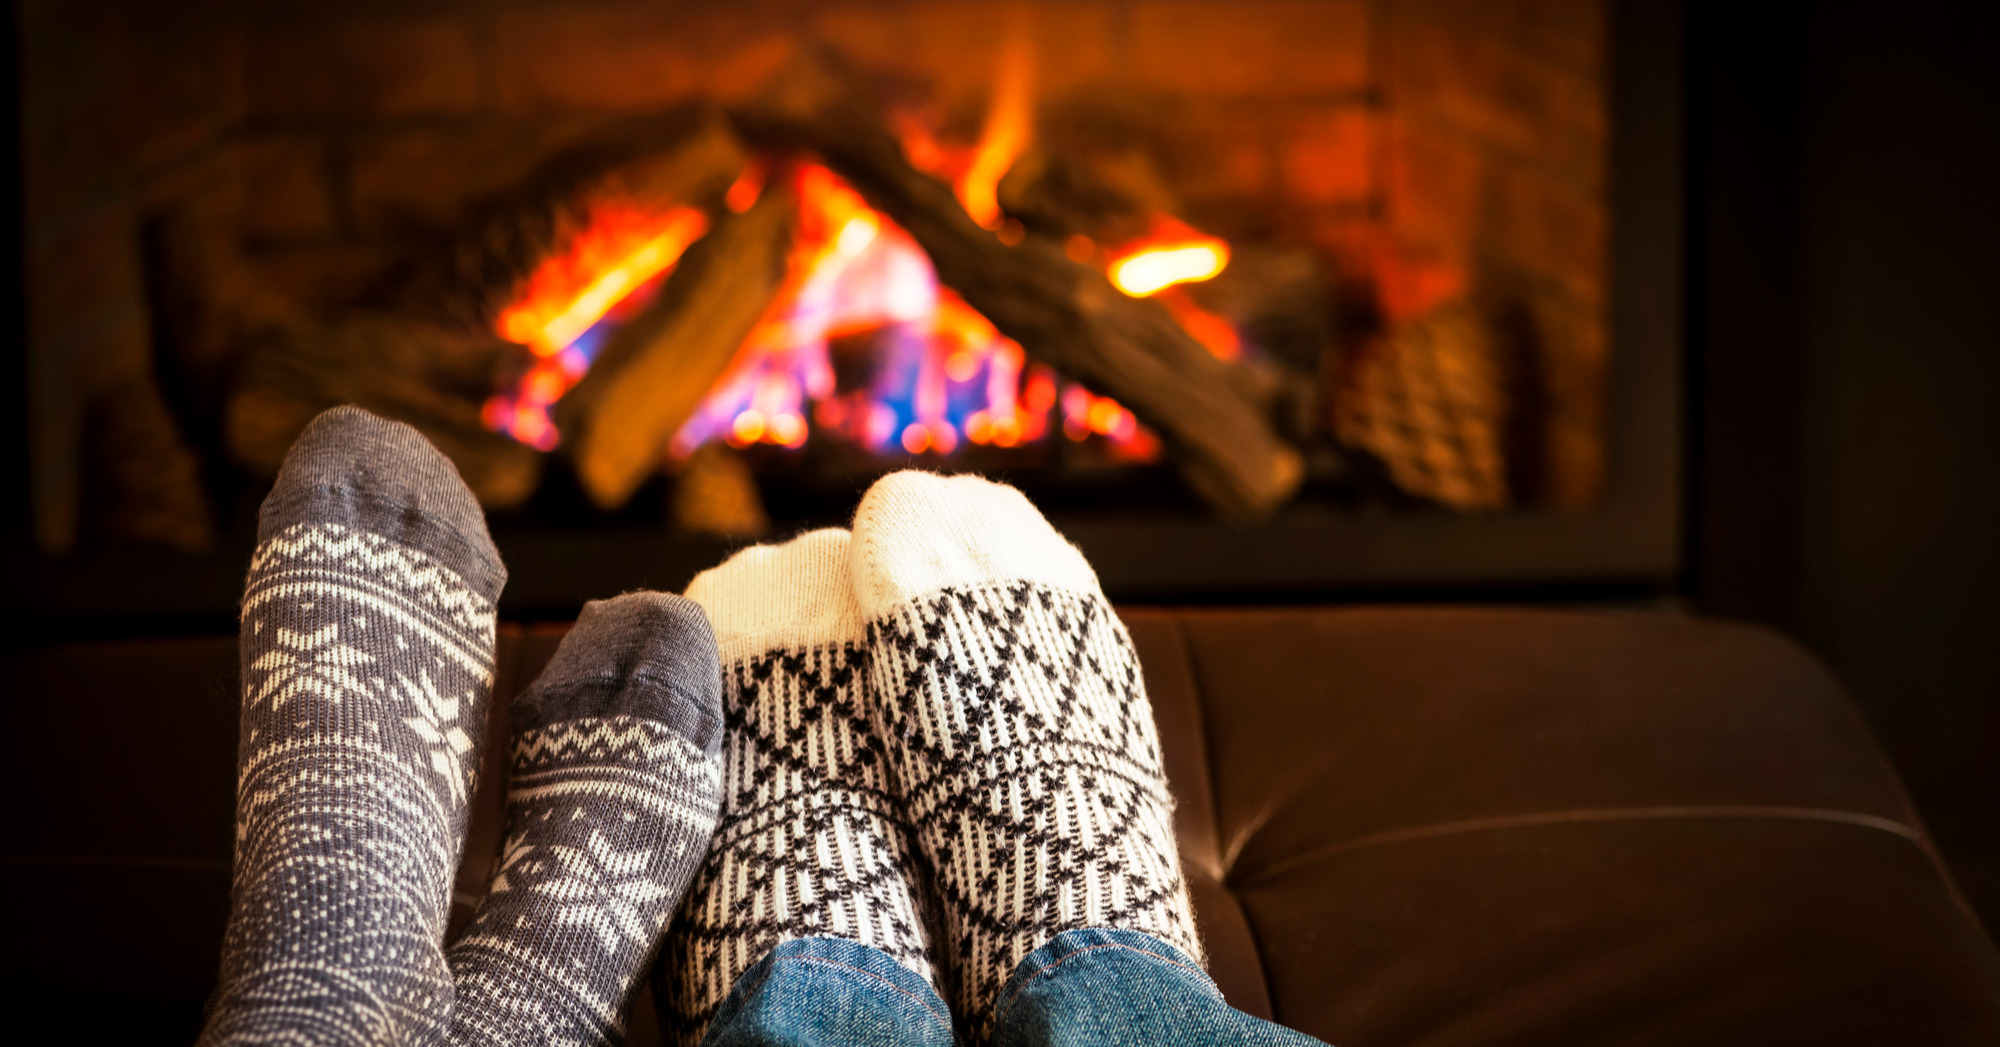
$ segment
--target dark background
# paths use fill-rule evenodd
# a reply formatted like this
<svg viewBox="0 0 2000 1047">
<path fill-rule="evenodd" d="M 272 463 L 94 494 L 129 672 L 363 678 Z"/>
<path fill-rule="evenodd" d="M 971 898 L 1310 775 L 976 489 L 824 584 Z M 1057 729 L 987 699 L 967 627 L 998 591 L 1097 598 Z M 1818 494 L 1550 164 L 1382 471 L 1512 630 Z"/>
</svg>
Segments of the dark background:
<svg viewBox="0 0 2000 1047">
<path fill-rule="evenodd" d="M 1900 3 L 1690 4 L 1690 380 L 1694 438 L 1688 592 L 1700 612 L 1768 623 L 1797 637 L 1826 659 L 1862 703 L 1989 929 L 2000 924 L 2000 520 L 2000 315 L 1994 283 L 2000 279 L 2000 81 L 1990 9 L 1920 0 Z"/>
<path fill-rule="evenodd" d="M 1699 612 L 1766 623 L 1799 638 L 1826 659 L 1862 702 L 1967 890 L 1991 926 L 2000 921 L 2000 536 L 2000 325 L 1995 325 L 2000 243 L 2000 73 L 1991 14 L 1939 1 L 1738 4 L 1686 3 L 1689 477 L 1688 547 L 1680 594 Z M 0 394 L 5 543 L 10 550 L 28 547 L 24 350 L 18 205 L 0 209 L 0 244 L 6 248 Z M 0 104 L 0 143 L 18 142 L 18 105 Z M 0 195 L 19 201 L 19 162 L 0 163 Z M 0 55 L 16 55 L 13 5 L 8 3 Z M 6 599 L 10 620 L 24 624 L 36 610 Z M 3 87 L 16 92 L 11 63 Z"/>
</svg>

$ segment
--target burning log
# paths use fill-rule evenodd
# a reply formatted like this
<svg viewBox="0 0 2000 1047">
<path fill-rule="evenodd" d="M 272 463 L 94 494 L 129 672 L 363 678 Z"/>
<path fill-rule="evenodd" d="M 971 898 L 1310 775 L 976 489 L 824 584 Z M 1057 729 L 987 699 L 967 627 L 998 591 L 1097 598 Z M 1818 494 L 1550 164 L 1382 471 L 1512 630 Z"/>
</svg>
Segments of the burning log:
<svg viewBox="0 0 2000 1047">
<path fill-rule="evenodd" d="M 419 265 L 393 297 L 397 312 L 435 318 L 473 328 L 486 328 L 537 266 L 589 223 L 599 210 L 660 211 L 686 204 L 704 205 L 717 200 L 750 159 L 720 115 L 705 107 L 673 111 L 622 130 L 624 136 L 604 135 L 550 158 L 521 186 L 489 203 L 466 221 L 460 234 Z"/>
<path fill-rule="evenodd" d="M 913 167 L 878 115 L 861 101 L 849 80 L 827 62 L 801 62 L 760 101 L 734 114 L 739 133 L 757 146 L 812 150 L 877 209 L 901 225 L 928 253 L 940 278 L 1032 356 L 1128 407 L 1167 440 L 1190 483 L 1216 508 L 1236 518 L 1265 516 L 1290 498 L 1303 478 L 1299 451 L 1278 436 L 1257 400 L 1269 395 L 1268 383 L 1216 358 L 1182 329 L 1158 302 L 1124 296 L 1099 272 L 1068 259 L 1059 245 L 1035 236 L 1009 246 L 972 220 L 949 188 Z"/>
<path fill-rule="evenodd" d="M 766 193 L 746 213 L 721 219 L 710 233 L 688 250 L 656 299 L 639 317 L 618 330 L 581 382 L 557 403 L 554 418 L 574 461 L 583 488 L 596 504 L 609 510 L 622 506 L 662 460 L 668 444 L 727 368 L 780 289 L 790 234 L 789 208 L 783 193 Z"/>
<path fill-rule="evenodd" d="M 455 463 L 468 486 L 488 508 L 516 505 L 530 496 L 541 474 L 539 453 L 482 425 L 480 403 L 500 377 L 525 365 L 526 350 L 488 335 L 471 334 L 394 315 L 356 313 L 318 324 L 266 328 L 255 342 L 246 346 L 224 417 L 224 434 L 231 456 L 259 475 L 274 476 L 286 450 L 313 417 L 326 408 L 350 403 L 415 426 Z"/>
<path fill-rule="evenodd" d="M 708 443 L 693 452 L 676 477 L 669 499 L 669 514 L 675 528 L 683 532 L 737 540 L 759 538 L 771 529 L 752 470 L 739 451 L 723 443 Z"/>
<path fill-rule="evenodd" d="M 451 459 L 484 505 L 503 508 L 526 500 L 539 478 L 540 462 L 536 452 L 482 425 L 481 405 L 496 383 L 526 367 L 527 351 L 486 334 L 404 314 L 344 310 L 329 316 L 316 316 L 273 288 L 244 260 L 223 230 L 230 228 L 210 199 L 173 201 L 148 222 L 147 244 L 164 350 L 172 362 L 169 389 L 182 425 L 194 433 L 196 447 L 226 457 L 255 476 L 274 477 L 289 446 L 314 416 L 326 408 L 351 403 L 416 426 Z M 165 480 L 167 460 L 157 450 L 144 465 Z"/>
</svg>

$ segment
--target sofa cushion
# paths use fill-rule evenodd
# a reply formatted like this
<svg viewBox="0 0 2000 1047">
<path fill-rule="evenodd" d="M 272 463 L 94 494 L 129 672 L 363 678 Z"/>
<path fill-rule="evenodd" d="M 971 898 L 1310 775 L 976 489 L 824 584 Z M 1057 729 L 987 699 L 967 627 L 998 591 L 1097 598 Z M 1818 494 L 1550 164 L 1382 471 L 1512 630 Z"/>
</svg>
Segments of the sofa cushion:
<svg viewBox="0 0 2000 1047">
<path fill-rule="evenodd" d="M 1218 888 L 1198 893 L 1205 933 L 1216 945 L 1218 981 L 1239 1005 L 1346 1047 L 1370 1044 L 2000 1042 L 2000 957 L 1954 890 L 1888 764 L 1837 682 L 1800 648 L 1768 632 L 1730 625 L 1638 616 L 1372 608 L 1298 611 L 1126 611 L 1157 705 L 1176 789 L 1188 866 Z M 1224 970 L 1252 956 L 1255 969 Z"/>
<path fill-rule="evenodd" d="M 1161 727 L 1180 840 L 1215 978 L 1233 1003 L 1340 1044 L 1688 1043 L 2000 1043 L 2000 956 L 1954 891 L 1893 774 L 1842 688 L 1807 654 L 1774 634 L 1730 625 L 1647 617 L 1511 611 L 1359 609 L 1125 611 Z M 143 1042 L 192 1040 L 215 968 L 227 900 L 236 708 L 233 637 L 73 645 L 0 655 L 15 701 L 9 756 L 23 786 L 12 832 L 0 836 L 0 880 L 14 904 L 1 991 L 21 1013 Z M 495 716 L 453 916 L 462 921 L 482 890 L 500 841 L 504 714 Z M 497 690 L 504 700 L 526 686 L 551 656 L 565 626 L 503 627 Z M 634 1013 L 631 1044 L 659 1042 L 649 1003 Z"/>
</svg>

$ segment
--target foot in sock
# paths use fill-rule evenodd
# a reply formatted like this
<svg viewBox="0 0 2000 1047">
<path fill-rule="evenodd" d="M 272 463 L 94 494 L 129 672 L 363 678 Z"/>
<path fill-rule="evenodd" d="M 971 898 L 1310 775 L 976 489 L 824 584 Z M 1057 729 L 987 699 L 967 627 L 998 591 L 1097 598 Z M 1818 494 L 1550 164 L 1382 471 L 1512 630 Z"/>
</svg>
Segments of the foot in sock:
<svg viewBox="0 0 2000 1047">
<path fill-rule="evenodd" d="M 450 462 L 413 429 L 347 406 L 323 413 L 298 437 L 263 508 L 241 611 L 242 696 L 234 877 L 221 974 L 200 1043 L 402 1044 L 430 1041 L 444 1033 L 454 993 L 441 943 L 463 840 L 494 669 L 494 603 L 506 578 L 476 502 Z"/>
<path fill-rule="evenodd" d="M 507 841 L 489 893 L 448 955 L 458 994 L 449 1044 L 593 1045 L 623 1042 L 623 1016 L 646 962 L 708 848 L 720 797 L 721 680 L 713 634 L 700 608 L 680 596 L 637 592 L 587 606 L 540 678 L 513 703 Z"/>
<path fill-rule="evenodd" d="M 851 587 L 846 531 L 826 530 L 804 535 L 782 546 L 750 548 L 695 579 L 687 594 L 708 611 L 721 647 L 725 733 L 722 815 L 708 861 L 696 877 L 654 979 L 668 1031 L 684 1044 L 696 1044 L 738 977 L 783 940 L 826 936 L 853 940 L 880 949 L 933 982 L 912 854 L 886 778 L 885 753 L 863 709 L 866 650 Z"/>
<path fill-rule="evenodd" d="M 1076 928 L 1125 928 L 1150 934 L 1202 959 L 1180 864 L 1153 716 L 1127 632 L 1108 606 L 1087 563 L 1015 489 L 979 479 L 903 472 L 882 479 L 864 496 L 855 520 L 851 569 L 870 644 L 870 709 L 894 759 L 896 779 L 943 909 L 957 1010 L 977 1044 L 991 1033 L 993 998 L 1023 958 L 1061 931 Z"/>
</svg>

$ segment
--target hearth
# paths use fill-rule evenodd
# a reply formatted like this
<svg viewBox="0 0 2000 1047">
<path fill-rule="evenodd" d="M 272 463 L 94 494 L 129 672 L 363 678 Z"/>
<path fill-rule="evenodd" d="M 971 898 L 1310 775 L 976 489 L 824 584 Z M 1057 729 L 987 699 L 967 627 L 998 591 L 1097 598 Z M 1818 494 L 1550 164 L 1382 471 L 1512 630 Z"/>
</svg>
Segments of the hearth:
<svg viewBox="0 0 2000 1047">
<path fill-rule="evenodd" d="M 384 14 L 319 4 L 202 14 L 30 11 L 27 114 L 36 398 L 37 533 L 72 573 L 155 549 L 228 562 L 289 439 L 322 407 L 352 401 L 419 426 L 461 466 L 516 566 L 515 608 L 558 612 L 601 590 L 679 583 L 733 544 L 841 519 L 872 477 L 905 466 L 1000 475 L 1028 491 L 1099 564 L 1114 595 L 1169 597 L 1476 585 L 1658 583 L 1676 564 L 1677 55 L 1673 5 L 1463 3 L 1444 0 L 763 3 L 650 7 L 575 0 Z M 122 41 L 135 72 L 54 59 L 90 35 Z M 90 106 L 137 106 L 113 132 L 96 131 Z"/>
</svg>

